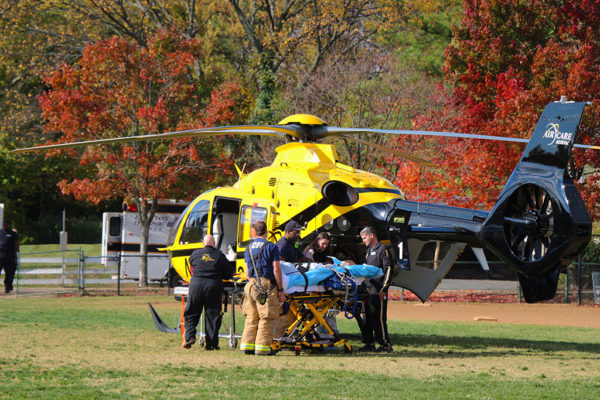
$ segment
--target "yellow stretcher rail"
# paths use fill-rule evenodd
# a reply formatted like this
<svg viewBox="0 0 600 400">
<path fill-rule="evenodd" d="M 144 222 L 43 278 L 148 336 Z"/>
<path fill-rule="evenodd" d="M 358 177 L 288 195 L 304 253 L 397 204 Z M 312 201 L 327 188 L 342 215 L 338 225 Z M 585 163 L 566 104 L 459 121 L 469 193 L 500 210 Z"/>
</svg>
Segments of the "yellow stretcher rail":
<svg viewBox="0 0 600 400">
<path fill-rule="evenodd" d="M 339 337 L 337 333 L 333 330 L 326 320 L 325 315 L 330 309 L 335 308 L 344 300 L 345 292 L 336 293 L 335 292 L 314 293 L 288 294 L 286 296 L 289 302 L 289 312 L 294 317 L 292 322 L 285 330 L 281 338 L 276 339 L 271 346 L 274 351 L 278 351 L 287 348 L 293 348 L 296 354 L 299 355 L 302 349 L 323 349 L 327 347 L 334 347 L 343 346 L 344 352 L 348 354 L 352 352 L 352 347 L 348 341 Z M 329 334 L 330 338 L 323 338 L 317 333 L 316 328 L 321 325 Z"/>
</svg>

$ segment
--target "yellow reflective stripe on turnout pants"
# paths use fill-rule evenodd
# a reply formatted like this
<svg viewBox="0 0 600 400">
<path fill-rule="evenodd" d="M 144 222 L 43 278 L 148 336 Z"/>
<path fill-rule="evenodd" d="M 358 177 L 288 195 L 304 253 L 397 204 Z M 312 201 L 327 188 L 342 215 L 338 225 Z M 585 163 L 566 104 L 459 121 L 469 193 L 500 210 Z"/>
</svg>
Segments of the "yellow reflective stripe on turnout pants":
<svg viewBox="0 0 600 400">
<path fill-rule="evenodd" d="M 242 307 L 242 311 L 246 318 L 240 346 L 240 350 L 255 350 L 256 353 L 268 353 L 273 339 L 273 333 L 275 322 L 279 314 L 280 303 L 278 297 L 278 292 L 276 288 L 269 291 L 265 304 L 260 304 L 259 299 L 260 293 L 257 287 L 255 278 L 250 278 L 244 289 L 245 297 Z M 263 289 L 267 290 L 271 289 L 272 285 L 271 281 L 265 278 L 260 278 Z"/>
</svg>

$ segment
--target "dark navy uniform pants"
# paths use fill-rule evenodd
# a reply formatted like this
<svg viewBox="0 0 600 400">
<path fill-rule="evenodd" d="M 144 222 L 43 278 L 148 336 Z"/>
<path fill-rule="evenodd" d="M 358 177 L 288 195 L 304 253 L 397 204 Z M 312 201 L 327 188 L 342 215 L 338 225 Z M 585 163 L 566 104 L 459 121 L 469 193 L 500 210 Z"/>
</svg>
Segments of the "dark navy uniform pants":
<svg viewBox="0 0 600 400">
<path fill-rule="evenodd" d="M 213 348 L 218 346 L 218 336 L 221 323 L 221 307 L 223 291 L 223 285 L 221 281 L 211 279 L 197 278 L 192 278 L 190 284 L 188 298 L 184 312 L 185 330 L 185 339 L 188 340 L 196 337 L 196 329 L 203 311 L 205 312 L 205 326 L 206 348 Z"/>
<path fill-rule="evenodd" d="M 389 338 L 387 327 L 387 291 L 385 297 L 382 301 L 377 294 L 368 296 L 365 305 L 365 318 L 356 318 L 362 335 L 362 341 L 366 344 L 372 344 L 376 341 L 383 346 L 390 346 L 391 342 Z"/>
<path fill-rule="evenodd" d="M 5 257 L 0 259 L 0 274 L 4 269 L 5 276 L 4 283 L 6 292 L 13 289 L 13 282 L 16 269 L 16 259 L 13 257 Z"/>
</svg>

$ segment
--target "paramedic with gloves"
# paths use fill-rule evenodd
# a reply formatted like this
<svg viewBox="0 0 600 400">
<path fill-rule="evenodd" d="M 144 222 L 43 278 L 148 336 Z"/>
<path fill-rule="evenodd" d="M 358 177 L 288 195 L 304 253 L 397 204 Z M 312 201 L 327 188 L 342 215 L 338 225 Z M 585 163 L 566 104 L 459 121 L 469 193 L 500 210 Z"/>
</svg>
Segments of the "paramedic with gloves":
<svg viewBox="0 0 600 400">
<path fill-rule="evenodd" d="M 189 294 L 184 313 L 184 334 L 185 342 L 182 347 L 188 349 L 196 342 L 196 328 L 204 308 L 206 324 L 205 328 L 206 350 L 219 350 L 218 344 L 221 321 L 221 305 L 223 297 L 223 280 L 232 279 L 233 275 L 233 267 L 222 252 L 215 248 L 215 240 L 213 235 L 206 235 L 204 239 L 204 248 L 194 250 L 189 258 L 192 269 L 192 274 L 189 287 Z"/>
<path fill-rule="evenodd" d="M 368 283 L 376 293 L 369 296 L 365 313 L 365 320 L 361 327 L 364 345 L 359 351 L 393 352 L 387 328 L 387 301 L 388 291 L 391 281 L 393 269 L 393 265 L 390 253 L 386 246 L 379 242 L 375 229 L 372 227 L 366 227 L 361 230 L 360 235 L 364 244 L 367 246 L 367 250 L 365 264 L 372 265 L 383 269 L 383 277 L 375 280 L 371 279 Z M 376 349 L 373 340 L 373 331 L 380 347 Z"/>
<path fill-rule="evenodd" d="M 242 311 L 246 318 L 240 348 L 244 354 L 273 355 L 274 351 L 271 348 L 275 323 L 279 315 L 281 304 L 286 300 L 282 287 L 282 276 L 280 264 L 280 255 L 278 247 L 273 243 L 266 240 L 267 234 L 266 222 L 258 220 L 252 224 L 251 233 L 255 239 L 246 247 L 245 255 L 246 269 L 249 279 L 244 288 L 245 297 L 242 307 Z"/>
</svg>

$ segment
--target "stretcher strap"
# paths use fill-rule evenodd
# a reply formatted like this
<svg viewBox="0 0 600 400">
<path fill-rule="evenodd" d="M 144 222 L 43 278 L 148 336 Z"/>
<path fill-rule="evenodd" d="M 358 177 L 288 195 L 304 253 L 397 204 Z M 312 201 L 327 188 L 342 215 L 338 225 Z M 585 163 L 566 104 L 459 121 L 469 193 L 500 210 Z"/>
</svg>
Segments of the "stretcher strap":
<svg viewBox="0 0 600 400">
<path fill-rule="evenodd" d="M 325 283 L 326 288 L 330 287 L 336 289 L 336 284 L 340 285 L 339 289 L 345 289 L 344 308 L 344 314 L 347 319 L 353 319 L 358 299 L 356 284 L 351 278 L 351 273 L 346 267 L 342 266 L 336 266 L 341 267 L 345 270 L 345 273 L 341 273 L 332 267 L 326 267 L 333 271 L 334 275 L 328 279 Z M 348 313 L 348 304 L 350 295 L 353 297 L 353 304 L 352 311 Z M 350 287 L 352 290 L 352 294 L 350 294 Z"/>
<path fill-rule="evenodd" d="M 344 314 L 347 319 L 351 319 L 354 317 L 358 300 L 358 296 L 357 291 L 356 284 L 353 280 L 349 279 L 350 282 L 353 290 L 353 305 L 352 310 L 349 314 L 348 311 L 347 307 L 348 301 L 348 286 L 346 289 L 346 295 L 344 303 Z"/>
<path fill-rule="evenodd" d="M 304 288 L 304 292 L 307 292 L 308 287 L 309 283 L 308 279 L 305 273 L 301 272 L 300 272 L 302 277 L 304 278 L 305 283 Z"/>
</svg>

